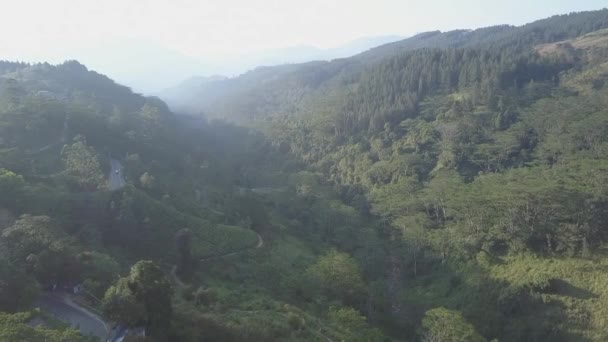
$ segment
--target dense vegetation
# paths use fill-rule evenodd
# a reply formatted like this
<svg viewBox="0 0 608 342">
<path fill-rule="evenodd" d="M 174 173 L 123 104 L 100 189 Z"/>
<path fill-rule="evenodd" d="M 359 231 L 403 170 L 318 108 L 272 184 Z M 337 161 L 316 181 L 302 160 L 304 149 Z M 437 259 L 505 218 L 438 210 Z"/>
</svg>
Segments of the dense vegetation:
<svg viewBox="0 0 608 342">
<path fill-rule="evenodd" d="M 368 322 L 382 327 L 387 335 L 407 339 L 421 338 L 434 341 L 486 340 L 517 341 L 605 341 L 605 305 L 608 298 L 604 286 L 607 202 L 605 182 L 607 135 L 608 10 L 552 17 L 520 27 L 499 26 L 472 31 L 436 32 L 426 33 L 343 60 L 257 69 L 237 78 L 202 84 L 194 101 L 171 103 L 176 109 L 232 120 L 258 129 L 282 151 L 300 160 L 324 183 L 332 186 L 339 199 L 375 226 L 382 250 L 363 250 L 360 242 L 349 243 L 335 230 L 322 232 L 321 239 L 354 256 L 361 266 L 368 290 L 366 307 L 352 304 L 368 317 Z M 350 279 L 353 292 L 359 281 Z"/>
<path fill-rule="evenodd" d="M 608 112 L 608 10 L 555 17 L 520 27 L 501 26 L 477 30 L 427 33 L 346 59 L 257 69 L 238 78 L 208 80 L 172 106 L 191 115 L 172 113 L 160 99 L 140 96 L 72 60 L 59 65 L 0 62 L 0 312 L 0 340 L 81 341 L 91 340 L 35 308 L 50 288 L 83 284 L 84 292 L 71 298 L 112 325 L 146 328 L 147 341 L 599 341 L 608 340 L 606 314 L 608 299 L 605 249 L 608 236 Z M 199 114 L 237 122 L 208 121 Z M 111 181 L 125 173 L 126 186 Z"/>
<path fill-rule="evenodd" d="M 362 333 L 380 337 L 383 333 L 371 327 L 359 310 L 367 293 L 360 265 L 347 253 L 331 254 L 337 244 L 325 242 L 326 235 L 345 245 L 365 241 L 370 251 L 379 241 L 363 216 L 341 202 L 316 174 L 301 173 L 302 165 L 257 133 L 221 122 L 209 123 L 196 117 L 174 116 L 160 100 L 140 96 L 73 61 L 56 66 L 2 62 L 0 101 L 0 275 L 0 310 L 6 313 L 0 331 L 7 340 L 77 341 L 77 333 L 56 322 L 50 315 L 36 310 L 39 298 L 50 289 L 82 284 L 85 290 L 73 300 L 104 317 L 109 326 L 145 327 L 149 339 L 157 341 L 321 339 L 325 336 L 344 338 Z M 126 186 L 117 188 L 111 183 L 118 161 L 124 169 Z M 344 267 L 344 279 L 336 279 L 330 270 L 333 266 Z M 356 290 L 350 290 L 346 278 L 359 280 Z"/>
</svg>

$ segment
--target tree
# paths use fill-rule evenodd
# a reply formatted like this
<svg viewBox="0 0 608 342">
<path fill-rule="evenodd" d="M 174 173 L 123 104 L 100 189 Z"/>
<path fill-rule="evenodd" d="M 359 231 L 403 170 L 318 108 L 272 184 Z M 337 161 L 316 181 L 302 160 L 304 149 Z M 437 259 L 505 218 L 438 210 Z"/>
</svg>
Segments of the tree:
<svg viewBox="0 0 608 342">
<path fill-rule="evenodd" d="M 25 185 L 25 182 L 22 176 L 16 174 L 6 169 L 0 168 L 0 206 L 4 206 L 12 209 L 16 209 L 18 203 L 23 195 L 23 189 Z"/>
<path fill-rule="evenodd" d="M 147 172 L 144 172 L 139 179 L 140 183 L 142 187 L 147 189 L 151 189 L 154 187 L 155 183 L 155 178 Z"/>
<path fill-rule="evenodd" d="M 328 318 L 331 323 L 339 327 L 339 331 L 344 335 L 340 338 L 345 341 L 362 342 L 375 342 L 384 341 L 385 337 L 379 329 L 371 327 L 367 322 L 365 317 L 355 309 L 349 307 L 343 308 L 337 308 L 333 307 L 329 309 Z"/>
<path fill-rule="evenodd" d="M 422 321 L 423 337 L 423 342 L 481 342 L 486 341 L 475 329 L 471 324 L 466 321 L 460 312 L 451 310 L 442 307 L 427 311 Z"/>
<path fill-rule="evenodd" d="M 63 280 L 79 280 L 82 273 L 82 265 L 76 256 L 77 252 L 73 245 L 73 241 L 47 216 L 39 216 L 23 215 L 13 225 L 3 231 L 0 241 L 0 245 L 6 252 L 7 256 L 12 263 L 22 266 L 32 272 L 39 281 L 44 284 L 53 283 Z"/>
<path fill-rule="evenodd" d="M 145 308 L 143 304 L 136 299 L 129 287 L 128 278 L 121 278 L 116 285 L 110 287 L 106 292 L 102 302 L 102 305 L 104 317 L 111 321 L 116 322 L 130 326 L 136 326 L 144 323 L 146 316 Z"/>
<path fill-rule="evenodd" d="M 171 322 L 172 310 L 171 301 L 172 289 L 169 281 L 165 276 L 164 272 L 154 263 L 150 261 L 138 261 L 131 269 L 128 286 L 138 302 L 143 303 L 147 314 L 146 324 L 150 329 L 151 333 L 162 335 L 166 333 Z"/>
<path fill-rule="evenodd" d="M 178 231 L 175 236 L 175 240 L 178 253 L 178 258 L 177 271 L 182 275 L 187 276 L 191 272 L 193 260 L 191 251 L 192 247 L 192 234 L 191 230 L 185 228 Z"/>
<path fill-rule="evenodd" d="M 163 125 L 166 124 L 166 119 L 164 115 L 158 107 L 150 104 L 145 104 L 137 113 L 138 122 L 136 137 L 139 141 L 144 142 L 150 142 L 157 137 L 163 128 Z"/>
<path fill-rule="evenodd" d="M 40 327 L 31 327 L 28 323 L 38 315 L 33 312 L 23 312 L 14 314 L 0 313 L 0 341 L 29 341 L 60 342 L 85 342 L 90 341 L 90 338 L 82 336 L 77 330 L 69 328 L 65 329 L 59 328 L 52 329 Z"/>
<path fill-rule="evenodd" d="M 109 288 L 104 297 L 104 314 L 110 319 L 131 326 L 143 323 L 152 336 L 161 337 L 168 333 L 172 315 L 172 306 L 171 299 L 172 291 L 169 280 L 165 276 L 163 271 L 152 261 L 139 261 L 132 266 L 129 276 L 118 279 L 117 284 Z"/>
<path fill-rule="evenodd" d="M 330 252 L 318 258 L 317 262 L 308 269 L 308 272 L 313 279 L 317 280 L 323 289 L 334 295 L 346 300 L 353 299 L 363 293 L 365 289 L 365 285 L 362 278 L 361 270 L 355 260 L 349 255 L 332 249 Z"/>
<path fill-rule="evenodd" d="M 52 222 L 50 217 L 46 216 L 40 216 L 22 215 L 13 225 L 2 232 L 2 244 L 4 248 L 8 253 L 12 260 L 21 261 L 25 261 L 26 257 L 33 253 L 38 253 L 47 248 L 55 241 L 65 237 L 64 233 L 55 225 Z"/>
<path fill-rule="evenodd" d="M 79 259 L 83 263 L 84 269 L 84 273 L 83 275 L 85 288 L 97 296 L 102 296 L 107 288 L 115 281 L 118 276 L 120 269 L 120 265 L 109 255 L 97 252 L 84 252 L 79 254 Z"/>
<path fill-rule="evenodd" d="M 0 208 L 0 231 L 1 231 L 13 225 L 15 221 L 15 217 L 14 216 L 10 211 L 4 208 Z"/>
<path fill-rule="evenodd" d="M 94 148 L 86 145 L 86 139 L 82 136 L 76 136 L 73 144 L 64 146 L 62 153 L 65 166 L 65 170 L 67 174 L 75 178 L 76 182 L 81 189 L 89 191 L 97 190 L 105 184 L 105 180 Z"/>
<path fill-rule="evenodd" d="M 0 258 L 0 311 L 7 311 L 12 312 L 26 307 L 31 304 L 37 294 L 38 290 L 35 281 L 32 277 L 25 274 L 23 270 L 16 267 L 4 258 Z"/>
</svg>

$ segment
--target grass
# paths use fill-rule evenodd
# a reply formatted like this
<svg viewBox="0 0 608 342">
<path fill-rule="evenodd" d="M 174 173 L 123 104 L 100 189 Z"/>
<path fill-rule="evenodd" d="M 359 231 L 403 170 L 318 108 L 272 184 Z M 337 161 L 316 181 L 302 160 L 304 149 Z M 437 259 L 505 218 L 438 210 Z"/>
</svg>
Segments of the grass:
<svg viewBox="0 0 608 342">
<path fill-rule="evenodd" d="M 270 240 L 266 241 L 263 248 L 249 250 L 234 256 L 207 261 L 201 265 L 201 270 L 193 277 L 192 286 L 195 289 L 200 286 L 214 293 L 214 302 L 206 306 L 194 307 L 193 303 L 187 302 L 177 292 L 175 298 L 178 303 L 192 308 L 242 336 L 264 340 L 293 341 L 328 341 L 327 336 L 340 336 L 333 328 L 323 323 L 322 313 L 304 309 L 286 303 L 288 290 L 293 277 L 302 273 L 315 259 L 314 249 L 307 243 L 289 234 L 289 229 L 275 221 L 273 224 L 279 227 L 280 232 Z M 303 320 L 303 325 L 298 328 L 291 325 L 288 319 L 295 314 Z M 235 228 L 235 234 L 240 234 L 241 228 L 228 226 L 218 225 L 226 233 Z"/>
<path fill-rule="evenodd" d="M 193 234 L 192 246 L 194 257 L 202 257 L 225 254 L 254 247 L 258 241 L 256 233 L 246 228 L 215 223 L 213 215 L 206 215 L 206 211 L 201 211 L 199 216 L 182 212 L 168 203 L 154 199 L 144 192 L 128 186 L 124 191 L 130 192 L 133 198 L 134 209 L 137 213 L 137 220 L 142 223 L 144 227 L 139 244 L 140 250 L 146 258 L 154 259 L 175 260 L 176 254 L 174 239 L 177 231 L 184 228 L 190 229 Z M 90 224 L 96 225 L 105 220 L 114 218 L 107 215 L 116 215 L 116 213 L 108 213 L 107 207 L 113 197 L 116 203 L 119 199 L 119 194 L 113 194 L 107 191 L 72 193 L 61 187 L 61 183 L 40 182 L 34 185 L 28 185 L 26 193 L 27 212 L 36 215 L 50 215 L 60 224 L 67 227 L 72 226 Z"/>
<path fill-rule="evenodd" d="M 596 48 L 603 48 L 608 46 L 608 29 L 602 29 L 604 30 L 595 31 L 580 37 L 564 41 L 554 43 L 542 44 L 535 47 L 536 51 L 543 56 L 555 54 L 567 54 L 569 47 L 577 49 L 582 49 L 584 50 Z"/>
<path fill-rule="evenodd" d="M 253 231 L 240 227 L 217 224 L 203 218 L 181 212 L 171 206 L 147 196 L 143 191 L 133 190 L 135 200 L 141 208 L 149 223 L 154 244 L 162 247 L 168 257 L 175 257 L 175 248 L 167 247 L 167 241 L 172 242 L 177 231 L 183 228 L 189 228 L 193 234 L 193 254 L 197 257 L 201 257 L 224 254 L 253 247 L 257 244 L 257 235 Z"/>
</svg>

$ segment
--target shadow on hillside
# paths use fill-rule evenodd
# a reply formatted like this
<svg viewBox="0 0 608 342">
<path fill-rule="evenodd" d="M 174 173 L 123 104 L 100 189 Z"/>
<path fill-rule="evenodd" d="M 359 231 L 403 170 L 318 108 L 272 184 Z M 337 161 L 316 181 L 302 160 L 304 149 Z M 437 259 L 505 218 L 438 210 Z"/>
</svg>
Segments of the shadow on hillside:
<svg viewBox="0 0 608 342">
<path fill-rule="evenodd" d="M 562 342 L 576 341 L 589 342 L 590 340 L 577 332 L 589 329 L 585 320 L 573 320 L 566 305 L 559 300 L 547 300 L 523 287 L 516 286 L 506 281 L 500 281 L 484 275 L 484 270 L 475 266 L 465 267 L 453 267 L 449 264 L 444 265 L 428 263 L 417 278 L 409 277 L 405 282 L 410 284 L 405 290 L 405 294 L 399 315 L 393 328 L 403 327 L 405 321 L 410 332 L 417 330 L 426 310 L 438 307 L 444 307 L 462 312 L 465 319 L 475 326 L 476 330 L 489 340 L 496 338 L 502 341 L 526 341 L 539 342 L 543 341 Z M 561 280 L 554 280 L 545 293 L 553 293 L 579 299 L 597 298 L 595 294 Z M 397 335 L 398 331 L 390 331 Z"/>
<path fill-rule="evenodd" d="M 551 293 L 557 294 L 574 298 L 579 299 L 588 299 L 597 298 L 599 296 L 587 290 L 573 285 L 564 280 L 560 279 L 553 279 L 550 283 Z"/>
</svg>

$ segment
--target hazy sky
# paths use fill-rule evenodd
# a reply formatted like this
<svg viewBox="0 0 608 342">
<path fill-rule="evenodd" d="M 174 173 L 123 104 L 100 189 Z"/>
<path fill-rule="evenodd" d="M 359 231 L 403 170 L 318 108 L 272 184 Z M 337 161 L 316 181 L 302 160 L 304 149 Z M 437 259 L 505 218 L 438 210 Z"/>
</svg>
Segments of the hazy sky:
<svg viewBox="0 0 608 342">
<path fill-rule="evenodd" d="M 335 46 L 359 37 L 390 34 L 407 35 L 418 32 L 437 29 L 473 28 L 502 23 L 521 24 L 551 15 L 575 11 L 599 9 L 608 6 L 608 0 L 353 0 L 78 0 L 0 0 L 3 15 L 0 21 L 0 59 L 49 60 L 63 59 L 81 47 L 99 46 L 114 41 L 142 40 L 155 43 L 191 56 L 218 56 L 298 45 L 311 45 L 319 47 Z"/>
<path fill-rule="evenodd" d="M 335 47 L 361 37 L 393 35 L 406 36 L 425 31 L 475 28 L 499 24 L 522 24 L 553 15 L 586 10 L 595 10 L 608 6 L 608 0 L 0 0 L 0 60 L 59 63 L 69 59 L 76 59 L 91 69 L 107 75 L 117 81 L 145 94 L 155 94 L 195 75 L 207 76 L 217 74 L 234 76 L 257 66 L 296 62 L 318 58 L 303 54 L 302 49 L 269 51 L 297 46 L 311 46 L 319 48 Z"/>
</svg>

